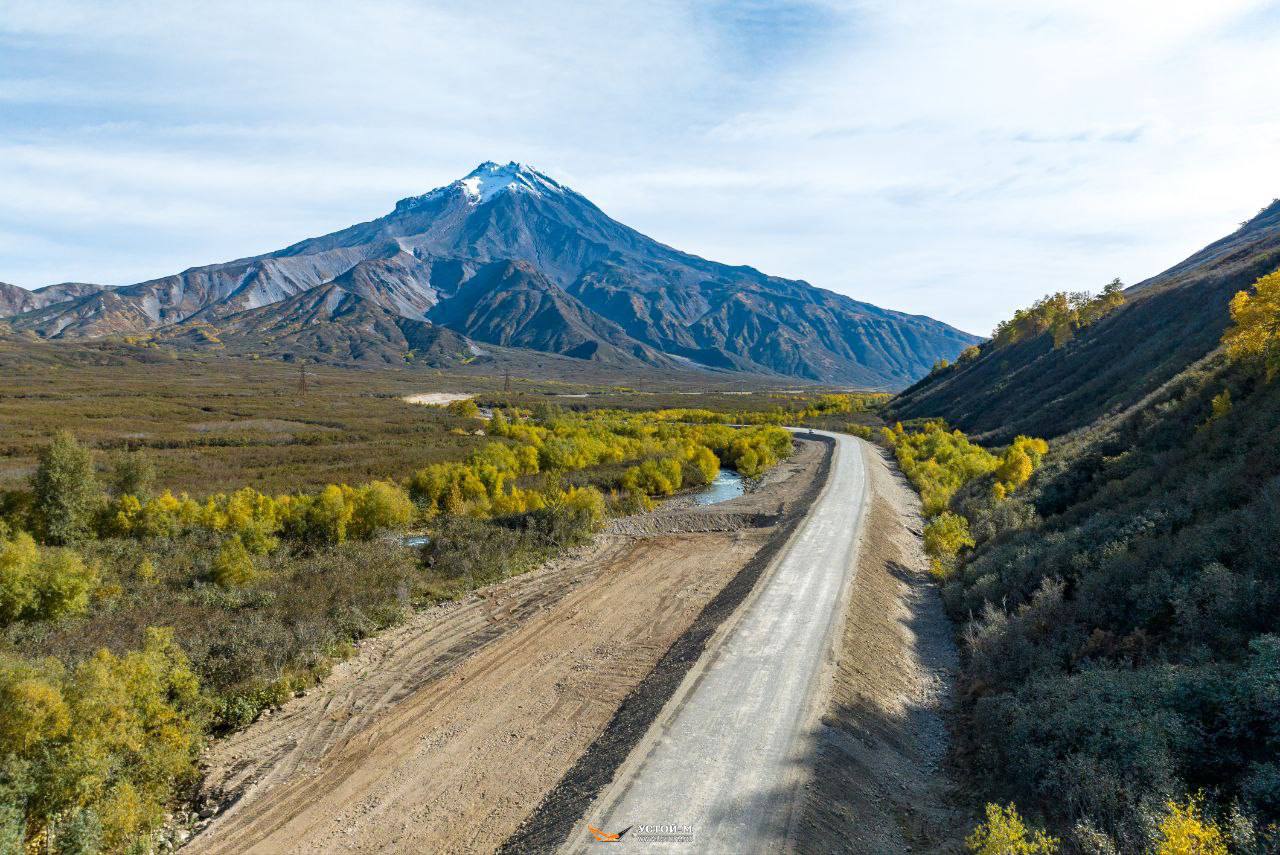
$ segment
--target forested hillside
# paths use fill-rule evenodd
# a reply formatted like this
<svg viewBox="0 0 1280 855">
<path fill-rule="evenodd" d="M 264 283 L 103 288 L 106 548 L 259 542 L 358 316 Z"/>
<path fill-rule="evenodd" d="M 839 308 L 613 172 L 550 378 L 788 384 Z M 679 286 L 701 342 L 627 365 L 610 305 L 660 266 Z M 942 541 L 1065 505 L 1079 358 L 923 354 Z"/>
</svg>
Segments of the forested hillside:
<svg viewBox="0 0 1280 855">
<path fill-rule="evenodd" d="M 1255 275 L 1275 259 L 1279 203 L 1243 231 L 1260 230 L 1270 237 L 1242 235 L 1235 249 L 1211 248 L 1204 260 L 1128 293 L 1133 300 L 1089 324 L 1068 323 L 1068 342 L 1047 326 L 1014 343 L 989 343 L 957 369 L 943 369 L 898 400 L 898 411 L 931 415 L 1002 438 L 1032 428 L 1054 438 L 1046 455 L 1029 454 L 1026 485 L 1006 491 L 994 459 L 957 478 L 958 487 L 926 531 L 948 608 L 962 628 L 963 669 L 956 759 L 977 793 L 1046 827 L 1068 852 L 1273 852 L 1280 839 L 1280 556 L 1280 273 Z M 910 440 L 938 428 L 908 424 L 887 439 L 918 473 L 957 472 L 977 455 L 955 440 Z M 1007 831 L 1007 816 L 997 813 L 988 825 Z"/>
<path fill-rule="evenodd" d="M 1124 306 L 1078 329 L 1067 339 L 1051 334 L 1052 317 L 1044 316 L 1023 335 L 988 341 L 975 353 L 919 381 L 894 401 L 894 412 L 902 418 L 945 416 L 950 423 L 982 439 L 1003 442 L 1020 433 L 1053 437 L 1090 424 L 1102 416 L 1129 408 L 1216 347 L 1228 320 L 1227 305 L 1233 295 L 1280 265 L 1280 203 L 1278 199 L 1233 233 L 1158 276 L 1124 291 Z"/>
</svg>

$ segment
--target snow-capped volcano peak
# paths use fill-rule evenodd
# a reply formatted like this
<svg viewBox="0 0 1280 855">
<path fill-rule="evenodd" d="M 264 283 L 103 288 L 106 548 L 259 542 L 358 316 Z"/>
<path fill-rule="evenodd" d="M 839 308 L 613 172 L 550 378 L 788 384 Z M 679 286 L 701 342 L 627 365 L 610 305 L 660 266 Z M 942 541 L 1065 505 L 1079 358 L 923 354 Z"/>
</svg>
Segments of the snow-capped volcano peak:
<svg viewBox="0 0 1280 855">
<path fill-rule="evenodd" d="M 513 161 L 503 165 L 488 160 L 478 166 L 463 178 L 419 196 L 401 200 L 396 207 L 397 212 L 416 208 L 426 200 L 435 198 L 452 191 L 460 191 L 471 205 L 485 204 L 504 192 L 523 192 L 537 196 L 566 193 L 566 188 L 544 174 L 527 165 Z"/>
<path fill-rule="evenodd" d="M 505 190 L 516 192 L 528 192 L 538 195 L 548 192 L 563 193 L 563 188 L 551 179 L 528 166 L 513 161 L 504 166 L 487 160 L 458 182 L 469 197 L 481 205 Z"/>
</svg>

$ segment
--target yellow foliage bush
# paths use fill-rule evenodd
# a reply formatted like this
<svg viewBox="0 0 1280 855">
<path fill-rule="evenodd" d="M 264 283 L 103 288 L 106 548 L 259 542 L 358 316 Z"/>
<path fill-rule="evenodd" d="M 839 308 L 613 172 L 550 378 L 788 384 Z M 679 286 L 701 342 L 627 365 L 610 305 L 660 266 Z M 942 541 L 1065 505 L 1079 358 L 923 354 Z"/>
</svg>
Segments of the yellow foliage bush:
<svg viewBox="0 0 1280 855">
<path fill-rule="evenodd" d="M 211 569 L 211 577 L 215 583 L 224 587 L 239 587 L 250 583 L 256 574 L 256 569 L 252 556 L 238 535 L 231 535 L 222 545 L 214 559 Z"/>
<path fill-rule="evenodd" d="M 1155 855 L 1230 855 L 1224 835 L 1214 823 L 1204 817 L 1199 799 L 1192 797 L 1184 805 L 1171 801 L 1166 804 L 1166 812 L 1157 829 Z"/>
<path fill-rule="evenodd" d="M 95 569 L 87 565 L 77 553 L 69 549 L 37 546 L 32 537 L 23 531 L 0 541 L 0 627 L 18 620 L 49 619 L 82 612 L 87 608 L 89 595 L 98 582 Z"/>
<path fill-rule="evenodd" d="M 961 549 L 974 547 L 975 542 L 970 533 L 968 522 L 964 517 L 948 511 L 944 511 L 929 521 L 924 528 L 923 533 L 924 548 L 931 561 L 931 568 L 935 576 L 945 577 L 953 567 L 955 558 Z"/>
<path fill-rule="evenodd" d="M 450 414 L 461 417 L 473 418 L 478 416 L 479 410 L 474 400 L 468 398 L 451 402 L 444 407 Z"/>
<path fill-rule="evenodd" d="M 374 481 L 356 491 L 348 533 L 356 539 L 367 539 L 380 531 L 404 528 L 413 520 L 416 509 L 405 490 L 394 484 L 384 481 Z"/>
<path fill-rule="evenodd" d="M 29 842 L 44 838 L 52 826 L 63 818 L 90 813 L 101 824 L 102 846 L 106 851 L 125 851 L 138 837 L 160 826 L 176 786 L 195 777 L 204 707 L 197 680 L 169 630 L 148 629 L 144 649 L 119 657 L 103 649 L 68 673 L 54 662 L 35 663 L 0 655 L 0 748 L 13 762 L 27 765 L 30 788 L 22 808 Z"/>
<path fill-rule="evenodd" d="M 974 855 L 1051 855 L 1058 850 L 1059 840 L 1046 835 L 1042 830 L 1029 830 L 1013 804 L 1004 807 L 989 803 L 986 807 L 986 821 L 978 825 L 966 840 L 966 845 Z"/>
<path fill-rule="evenodd" d="M 1235 295 L 1230 304 L 1232 324 L 1225 332 L 1222 340 L 1230 359 L 1254 361 L 1262 366 L 1269 381 L 1280 372 L 1280 269 L 1268 275 L 1262 277 L 1254 284 L 1254 294 L 1244 290 Z"/>
<path fill-rule="evenodd" d="M 1232 408 L 1232 401 L 1229 389 L 1225 389 L 1211 400 L 1211 421 L 1219 420 L 1229 414 Z"/>
<path fill-rule="evenodd" d="M 999 459 L 985 449 L 973 443 L 960 431 L 948 431 L 943 423 L 934 421 L 924 424 L 918 432 L 906 432 L 900 423 L 892 429 L 882 429 L 882 438 L 894 451 L 902 470 L 920 494 L 925 515 L 931 517 L 943 512 L 956 491 L 973 479 L 991 473 L 999 464 Z"/>
<path fill-rule="evenodd" d="M 1071 341 L 1077 331 L 1090 325 L 1124 304 L 1123 287 L 1119 280 L 1113 280 L 1096 296 L 1086 292 L 1059 292 L 1045 296 L 1029 308 L 1017 310 L 1012 318 L 997 325 L 992 337 L 994 346 L 998 348 L 1033 338 L 1045 332 L 1051 332 L 1055 349 Z"/>
<path fill-rule="evenodd" d="M 1022 436 L 1018 436 L 1002 455 L 1000 462 L 995 471 L 996 481 L 994 488 L 997 499 L 1001 499 L 1027 482 L 1049 449 L 1046 440 Z"/>
</svg>

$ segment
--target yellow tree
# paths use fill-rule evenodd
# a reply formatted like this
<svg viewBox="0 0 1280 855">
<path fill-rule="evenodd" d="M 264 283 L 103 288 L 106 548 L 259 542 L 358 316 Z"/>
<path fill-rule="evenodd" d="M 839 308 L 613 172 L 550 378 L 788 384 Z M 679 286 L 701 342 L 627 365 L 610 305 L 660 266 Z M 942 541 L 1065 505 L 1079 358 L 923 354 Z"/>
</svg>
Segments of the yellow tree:
<svg viewBox="0 0 1280 855">
<path fill-rule="evenodd" d="M 1253 295 L 1246 291 L 1238 292 L 1229 304 L 1233 323 L 1225 332 L 1223 342 L 1229 356 L 1234 360 L 1256 361 L 1264 367 L 1268 381 L 1280 371 L 1280 269 L 1256 281 Z"/>
<path fill-rule="evenodd" d="M 986 821 L 975 828 L 965 842 L 970 851 L 976 855 L 1053 855 L 1058 849 L 1058 840 L 1047 835 L 1042 831 L 1029 829 L 1012 803 L 1006 807 L 989 803 L 986 807 Z"/>
<path fill-rule="evenodd" d="M 1229 851 L 1223 834 L 1213 822 L 1203 817 L 1199 799 L 1193 798 L 1183 805 L 1170 801 L 1167 805 L 1167 813 L 1158 826 L 1155 855 L 1228 855 Z"/>
</svg>

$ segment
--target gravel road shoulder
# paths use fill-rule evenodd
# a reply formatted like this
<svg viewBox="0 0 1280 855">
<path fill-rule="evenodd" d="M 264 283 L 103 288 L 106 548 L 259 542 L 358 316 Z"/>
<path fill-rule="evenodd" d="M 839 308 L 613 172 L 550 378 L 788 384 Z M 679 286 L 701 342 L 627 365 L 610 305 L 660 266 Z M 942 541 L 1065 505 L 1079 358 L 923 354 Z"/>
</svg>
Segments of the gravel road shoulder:
<svg viewBox="0 0 1280 855">
<path fill-rule="evenodd" d="M 952 787 L 944 762 L 948 746 L 947 718 L 958 664 L 952 631 L 919 543 L 922 523 L 918 498 L 880 448 L 863 445 L 872 499 L 857 571 L 837 648 L 837 659 L 829 675 L 828 698 L 793 839 L 795 851 L 806 853 L 844 853 L 961 852 L 962 817 L 951 809 Z"/>
</svg>

